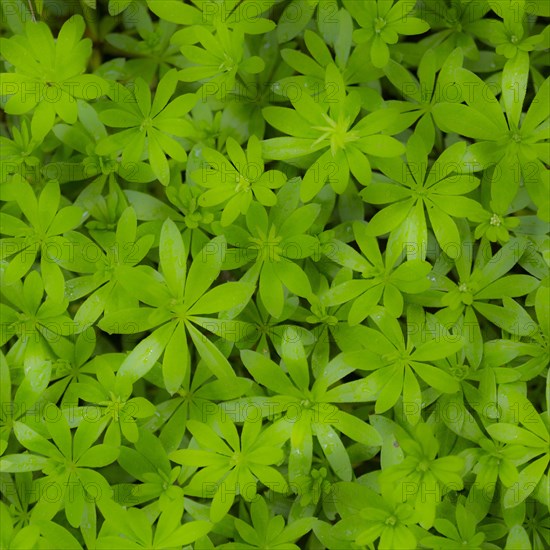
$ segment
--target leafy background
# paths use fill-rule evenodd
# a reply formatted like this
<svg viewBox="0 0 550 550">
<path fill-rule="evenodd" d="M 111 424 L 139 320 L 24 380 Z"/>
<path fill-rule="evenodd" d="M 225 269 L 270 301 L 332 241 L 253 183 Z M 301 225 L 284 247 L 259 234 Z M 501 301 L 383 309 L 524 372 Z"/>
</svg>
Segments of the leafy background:
<svg viewBox="0 0 550 550">
<path fill-rule="evenodd" d="M 549 286 L 549 4 L 544 0 L 376 0 L 152 0 L 4 1 L 2 7 L 0 232 L 1 274 L 0 546 L 7 549 L 266 548 L 351 549 L 476 548 L 543 549 L 550 547 Z"/>
</svg>

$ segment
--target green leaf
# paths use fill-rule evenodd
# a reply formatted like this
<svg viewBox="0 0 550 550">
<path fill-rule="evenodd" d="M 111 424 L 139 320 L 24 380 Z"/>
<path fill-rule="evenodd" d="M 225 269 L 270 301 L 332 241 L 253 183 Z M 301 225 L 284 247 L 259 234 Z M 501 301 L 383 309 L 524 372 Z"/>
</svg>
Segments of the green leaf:
<svg viewBox="0 0 550 550">
<path fill-rule="evenodd" d="M 46 424 L 48 431 L 57 447 L 65 457 L 70 457 L 72 453 L 72 445 L 70 428 L 68 422 L 59 409 L 55 408 L 56 415 L 53 418 L 49 416 L 46 417 Z"/>
<path fill-rule="evenodd" d="M 468 106 L 460 104 L 442 103 L 438 103 L 432 108 L 432 112 L 437 125 L 442 130 L 448 132 L 454 132 L 464 136 L 478 140 L 487 140 L 492 141 L 497 139 L 501 134 L 499 127 L 494 124 L 492 120 L 478 111 Z"/>
<path fill-rule="evenodd" d="M 476 293 L 476 299 L 498 299 L 504 296 L 512 297 L 521 296 L 529 293 L 536 289 L 539 285 L 539 281 L 533 277 L 526 275 L 508 275 L 510 276 L 505 276 L 491 283 L 481 290 Z"/>
<path fill-rule="evenodd" d="M 169 291 L 150 271 L 139 268 L 134 269 L 128 266 L 119 266 L 117 270 L 117 277 L 120 282 L 128 293 L 144 303 L 157 308 L 161 308 L 167 305 L 172 298 Z"/>
<path fill-rule="evenodd" d="M 212 529 L 213 525 L 207 521 L 193 521 L 178 527 L 175 531 L 165 538 L 159 540 L 155 540 L 156 544 L 161 544 L 166 547 L 186 546 L 196 541 L 208 533 Z"/>
<path fill-rule="evenodd" d="M 501 422 L 502 423 L 493 424 L 487 427 L 487 430 L 493 439 L 507 443 L 511 443 L 523 445 L 536 448 L 544 449 L 546 445 L 545 441 L 536 436 L 527 430 L 513 424 Z"/>
<path fill-rule="evenodd" d="M 298 0 L 293 0 L 290 4 L 286 6 L 278 22 L 276 31 L 278 42 L 282 43 L 290 41 L 302 31 L 306 27 L 312 16 L 316 6 L 316 1 L 302 5 Z"/>
<path fill-rule="evenodd" d="M 411 72 L 398 63 L 393 60 L 391 60 L 384 66 L 384 74 L 397 89 L 402 94 L 407 97 L 414 99 L 419 103 L 422 101 L 420 85 L 417 79 L 413 76 Z"/>
<path fill-rule="evenodd" d="M 393 369 L 389 371 L 386 369 L 383 371 L 379 371 L 376 374 L 384 372 L 385 384 L 381 389 L 380 393 L 376 401 L 375 410 L 377 414 L 382 413 L 394 406 L 398 399 L 403 387 L 403 376 L 401 370 Z M 375 375 L 372 375 L 368 378 L 375 378 Z"/>
<path fill-rule="evenodd" d="M 184 301 L 189 305 L 194 304 L 205 292 L 209 288 L 219 275 L 226 251 L 226 240 L 224 236 L 220 236 L 215 238 L 205 245 L 200 252 L 194 259 L 188 273 L 184 296 Z"/>
<path fill-rule="evenodd" d="M 187 342 L 187 336 L 184 323 L 179 322 L 169 340 L 165 350 L 162 366 L 163 378 L 166 389 L 171 395 L 178 391 L 184 380 L 189 368 L 190 360 Z"/>
<path fill-rule="evenodd" d="M 540 87 L 535 97 L 531 103 L 528 109 L 522 124 L 522 131 L 528 133 L 532 132 L 534 130 L 544 121 L 550 116 L 550 109 L 549 105 L 550 101 L 550 78 L 546 78 L 542 85 Z"/>
<path fill-rule="evenodd" d="M 276 275 L 283 285 L 296 295 L 304 297 L 309 297 L 312 291 L 308 278 L 304 271 L 295 263 L 285 259 L 283 259 L 279 262 L 273 263 L 273 269 Z"/>
<path fill-rule="evenodd" d="M 337 410 L 334 415 L 336 419 L 333 424 L 335 428 L 355 441 L 367 446 L 382 446 L 382 438 L 376 429 L 353 415 Z"/>
<path fill-rule="evenodd" d="M 405 153 L 405 146 L 399 141 L 392 137 L 384 135 L 369 135 L 362 138 L 357 141 L 357 147 L 366 153 L 377 157 L 388 158 L 397 157 Z"/>
<path fill-rule="evenodd" d="M 509 121 L 513 126 L 518 126 L 527 87 L 527 82 L 529 74 L 529 54 L 524 51 L 518 51 L 515 56 L 507 61 L 503 69 L 502 76 L 502 95 L 506 112 L 508 115 Z"/>
<path fill-rule="evenodd" d="M 159 143 L 158 137 L 154 132 L 149 132 L 148 139 L 149 137 L 149 144 L 148 155 L 152 170 L 159 180 L 164 186 L 168 186 L 170 182 L 170 170 L 166 156 Z"/>
<path fill-rule="evenodd" d="M 416 425 L 420 419 L 422 403 L 422 396 L 419 384 L 411 369 L 407 368 L 405 372 L 403 388 L 403 407 L 404 413 L 407 419 L 412 425 Z"/>
<path fill-rule="evenodd" d="M 286 367 L 292 379 L 298 388 L 305 390 L 309 387 L 309 368 L 303 346 L 298 332 L 291 327 L 288 327 L 283 334 L 281 350 L 282 356 Z"/>
<path fill-rule="evenodd" d="M 385 67 L 388 62 L 390 58 L 389 48 L 378 34 L 374 39 L 371 46 L 370 56 L 372 64 L 377 68 L 381 68 Z"/>
<path fill-rule="evenodd" d="M 200 11 L 193 6 L 184 4 L 176 0 L 170 0 L 160 3 L 154 0 L 147 0 L 147 3 L 150 10 L 161 19 L 175 23 L 188 25 L 191 24 L 199 24 L 203 23 L 202 15 Z"/>
<path fill-rule="evenodd" d="M 317 423 L 313 425 L 313 430 L 326 457 L 333 470 L 338 477 L 345 481 L 351 481 L 352 469 L 350 459 L 343 444 L 335 431 L 330 425 L 322 423 Z"/>
<path fill-rule="evenodd" d="M 424 380 L 427 384 L 444 393 L 453 393 L 459 390 L 459 383 L 455 378 L 440 369 L 424 363 L 417 363 L 413 362 L 412 365 L 417 375 Z"/>
<path fill-rule="evenodd" d="M 533 492 L 540 481 L 544 473 L 548 466 L 549 461 L 548 457 L 542 457 L 523 468 L 519 474 L 517 483 L 507 489 L 503 502 L 505 508 L 511 508 L 519 505 Z"/>
<path fill-rule="evenodd" d="M 182 300 L 185 283 L 187 255 L 180 232 L 175 224 L 172 220 L 167 219 L 162 227 L 159 250 L 160 260 L 161 267 L 168 286 L 172 294 Z"/>
<path fill-rule="evenodd" d="M 162 354 L 170 339 L 176 327 L 176 322 L 170 322 L 157 329 L 150 335 L 140 342 L 130 353 L 122 363 L 117 373 L 117 377 L 131 384 L 138 380 L 148 373 Z"/>
<path fill-rule="evenodd" d="M 194 326 L 187 322 L 186 327 L 200 356 L 203 358 L 208 367 L 216 377 L 220 379 L 228 378 L 232 378 L 236 375 L 228 361 L 216 346 L 207 338 L 198 331 Z"/>
<path fill-rule="evenodd" d="M 263 265 L 260 275 L 259 286 L 259 294 L 263 304 L 269 313 L 276 318 L 280 318 L 284 305 L 284 291 L 280 279 L 276 274 L 272 263 L 268 262 Z"/>
<path fill-rule="evenodd" d="M 433 361 L 451 356 L 463 348 L 463 342 L 461 341 L 442 342 L 438 339 L 435 339 L 424 344 L 419 347 L 412 353 L 411 358 L 416 361 Z M 457 340 L 454 336 L 452 340 Z"/>
<path fill-rule="evenodd" d="M 232 310 L 234 308 L 242 308 L 248 301 L 254 288 L 247 284 L 238 282 L 230 282 L 218 286 L 205 293 L 193 306 L 189 311 L 189 315 L 202 314 L 200 315 L 215 313 Z"/>
<path fill-rule="evenodd" d="M 460 237 L 458 229 L 452 218 L 436 205 L 429 205 L 427 210 L 429 219 L 436 237 L 442 249 L 447 255 L 453 259 L 455 259 L 460 252 Z"/>
<path fill-rule="evenodd" d="M 0 460 L 0 471 L 6 473 L 29 472 L 42 470 L 49 464 L 50 459 L 40 456 L 28 454 L 16 454 L 14 455 L 4 455 Z"/>
<path fill-rule="evenodd" d="M 51 521 L 39 519 L 33 519 L 33 524 L 40 530 L 40 534 L 48 541 L 50 549 L 54 547 L 60 550 L 82 550 L 82 547 L 78 541 L 66 528 Z"/>
<path fill-rule="evenodd" d="M 377 236 L 385 234 L 394 229 L 403 222 L 403 221 L 409 214 L 414 203 L 414 199 L 410 199 L 398 202 L 380 211 L 369 221 L 367 231 L 371 236 Z"/>
<path fill-rule="evenodd" d="M 367 290 L 358 298 L 354 302 L 349 312 L 348 319 L 350 326 L 354 326 L 360 323 L 374 311 L 374 309 L 378 304 L 383 294 L 384 288 L 383 284 L 377 284 Z"/>
<path fill-rule="evenodd" d="M 78 466 L 80 467 L 99 468 L 110 464 L 116 460 L 119 453 L 119 449 L 104 444 L 100 444 L 93 447 L 84 452 L 78 461 Z"/>
<path fill-rule="evenodd" d="M 242 360 L 246 368 L 257 382 L 282 395 L 298 396 L 299 393 L 279 366 L 264 356 L 256 352 L 249 350 L 244 350 L 240 352 Z"/>
<path fill-rule="evenodd" d="M 295 421 L 292 426 L 291 441 L 291 449 L 289 457 L 289 479 L 291 483 L 297 478 L 302 475 L 308 475 L 311 468 L 312 458 L 312 438 L 310 418 L 304 414 Z"/>
<path fill-rule="evenodd" d="M 473 307 L 491 322 L 510 333 L 525 336 L 533 335 L 536 330 L 536 324 L 522 307 L 511 298 L 504 296 L 502 300 L 504 307 L 475 301 Z"/>
<path fill-rule="evenodd" d="M 55 446 L 44 437 L 22 422 L 17 421 L 14 425 L 14 432 L 19 442 L 29 450 L 50 457 L 61 459 L 63 455 L 59 451 Z M 70 446 L 69 448 L 69 452 L 68 456 L 70 456 Z M 59 412 L 59 409 L 54 409 L 58 412 Z"/>
</svg>

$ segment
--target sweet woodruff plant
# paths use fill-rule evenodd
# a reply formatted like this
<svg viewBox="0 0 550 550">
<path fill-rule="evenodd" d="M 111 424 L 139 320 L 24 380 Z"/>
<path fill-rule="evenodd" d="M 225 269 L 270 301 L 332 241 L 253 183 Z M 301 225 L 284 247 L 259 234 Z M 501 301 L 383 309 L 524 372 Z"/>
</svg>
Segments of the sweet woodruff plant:
<svg viewBox="0 0 550 550">
<path fill-rule="evenodd" d="M 549 1 L 530 0 L 4 0 L 1 7 L 0 132 L 0 548 L 16 550 L 253 549 L 360 550 L 473 549 L 542 550 L 550 548 L 550 283 L 550 156 Z"/>
</svg>

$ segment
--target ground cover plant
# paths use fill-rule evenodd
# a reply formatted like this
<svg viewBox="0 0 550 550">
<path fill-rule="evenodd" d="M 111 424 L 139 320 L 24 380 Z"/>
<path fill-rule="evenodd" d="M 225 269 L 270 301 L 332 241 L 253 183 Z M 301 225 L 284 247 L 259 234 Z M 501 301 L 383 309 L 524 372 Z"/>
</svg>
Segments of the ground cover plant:
<svg viewBox="0 0 550 550">
<path fill-rule="evenodd" d="M 6 0 L 2 1 L 0 165 L 0 549 L 13 550 L 221 549 L 338 550 L 491 549 L 550 549 L 550 292 L 549 288 L 550 156 L 549 4 L 548 0 Z"/>
</svg>

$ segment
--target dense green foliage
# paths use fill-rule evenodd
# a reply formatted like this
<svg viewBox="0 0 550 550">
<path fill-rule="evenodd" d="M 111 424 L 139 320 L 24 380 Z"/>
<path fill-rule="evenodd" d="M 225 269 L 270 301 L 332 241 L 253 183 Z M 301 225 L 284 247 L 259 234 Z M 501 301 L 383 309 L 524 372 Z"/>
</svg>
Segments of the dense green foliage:
<svg viewBox="0 0 550 550">
<path fill-rule="evenodd" d="M 549 0 L 6 0 L 2 2 L 0 230 L 0 493 L 1 549 L 305 549 L 314 550 L 504 548 L 512 550 L 550 549 L 550 284 L 550 178 Z"/>
</svg>

